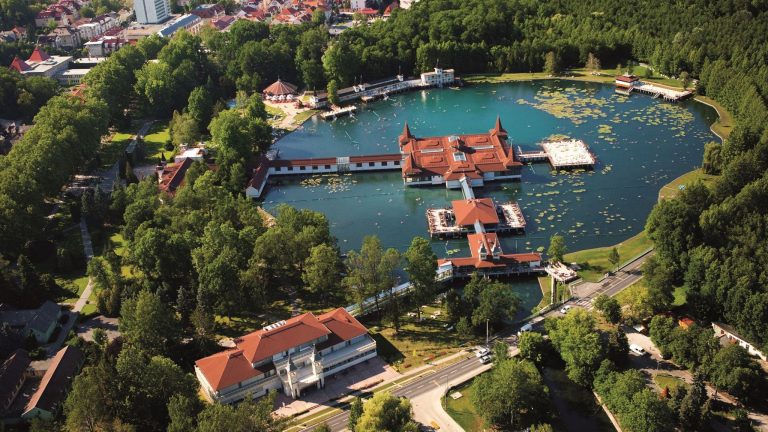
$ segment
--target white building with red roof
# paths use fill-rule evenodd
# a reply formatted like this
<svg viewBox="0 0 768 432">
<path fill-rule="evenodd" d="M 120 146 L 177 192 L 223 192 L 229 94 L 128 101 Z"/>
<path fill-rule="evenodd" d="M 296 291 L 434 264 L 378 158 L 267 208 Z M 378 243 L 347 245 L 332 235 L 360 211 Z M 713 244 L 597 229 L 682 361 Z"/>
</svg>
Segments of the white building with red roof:
<svg viewBox="0 0 768 432">
<path fill-rule="evenodd" d="M 494 128 L 485 134 L 459 135 L 437 137 L 417 138 L 412 135 L 407 124 L 399 138 L 400 151 L 403 156 L 402 173 L 404 184 L 408 186 L 445 184 L 447 188 L 460 188 L 460 180 L 465 177 L 471 186 L 482 186 L 485 181 L 512 179 L 520 179 L 522 163 L 516 159 L 513 149 L 507 143 L 508 132 L 503 128 L 498 117 Z"/>
<path fill-rule="evenodd" d="M 526 253 L 504 254 L 496 233 L 484 233 L 469 234 L 467 238 L 471 256 L 442 259 L 438 259 L 438 279 L 443 280 L 457 278 L 469 277 L 476 272 L 482 276 L 496 276 L 523 275 L 543 272 L 541 254 L 536 252 Z"/>
<path fill-rule="evenodd" d="M 213 401 L 227 404 L 242 401 L 249 393 L 253 398 L 262 396 L 273 390 L 282 390 L 287 396 L 298 398 L 303 390 L 313 386 L 321 389 L 325 384 L 325 380 L 350 367 L 375 357 L 377 353 L 375 340 L 368 334 L 368 330 L 344 309 L 340 308 L 317 316 L 309 312 L 271 325 L 234 340 L 236 347 L 195 361 L 195 373 L 207 398 Z"/>
</svg>

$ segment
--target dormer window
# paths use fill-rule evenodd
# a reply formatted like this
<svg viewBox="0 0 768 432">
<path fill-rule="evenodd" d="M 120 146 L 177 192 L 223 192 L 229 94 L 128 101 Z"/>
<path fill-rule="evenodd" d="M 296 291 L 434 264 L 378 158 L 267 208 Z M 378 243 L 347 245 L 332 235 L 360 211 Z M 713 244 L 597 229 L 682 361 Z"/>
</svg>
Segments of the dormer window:
<svg viewBox="0 0 768 432">
<path fill-rule="evenodd" d="M 466 155 L 462 152 L 454 152 L 453 155 L 454 161 L 458 162 L 462 162 L 467 160 L 466 157 Z"/>
</svg>

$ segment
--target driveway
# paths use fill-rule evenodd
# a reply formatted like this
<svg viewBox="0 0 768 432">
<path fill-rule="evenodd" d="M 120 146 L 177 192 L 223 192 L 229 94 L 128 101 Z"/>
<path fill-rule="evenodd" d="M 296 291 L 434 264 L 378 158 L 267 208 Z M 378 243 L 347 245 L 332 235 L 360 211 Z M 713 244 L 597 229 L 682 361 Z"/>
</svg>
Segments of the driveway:
<svg viewBox="0 0 768 432">
<path fill-rule="evenodd" d="M 675 364 L 662 358 L 658 349 L 648 336 L 639 333 L 628 327 L 624 328 L 630 344 L 637 344 L 647 351 L 649 355 L 641 356 L 634 353 L 630 352 L 629 356 L 630 362 L 630 366 L 639 370 L 651 380 L 658 374 L 670 375 L 683 380 L 689 384 L 693 382 L 693 375 L 687 370 L 681 368 Z M 768 415 L 759 412 L 749 411 L 749 417 L 752 421 L 754 427 L 764 431 L 768 431 Z M 707 384 L 707 392 L 710 397 L 714 399 L 730 405 L 741 405 L 729 395 L 717 392 L 715 388 Z"/>
<path fill-rule="evenodd" d="M 118 318 L 111 318 L 100 315 L 95 317 L 94 317 L 77 326 L 77 335 L 87 341 L 93 341 L 93 330 L 99 328 L 104 330 L 109 341 L 113 340 L 122 334 L 118 330 Z"/>
</svg>

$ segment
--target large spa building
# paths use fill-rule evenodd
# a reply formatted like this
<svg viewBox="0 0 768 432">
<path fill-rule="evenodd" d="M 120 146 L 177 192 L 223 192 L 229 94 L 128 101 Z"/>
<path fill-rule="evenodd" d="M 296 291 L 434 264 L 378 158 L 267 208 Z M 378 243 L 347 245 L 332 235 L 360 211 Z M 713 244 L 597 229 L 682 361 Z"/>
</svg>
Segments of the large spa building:
<svg viewBox="0 0 768 432">
<path fill-rule="evenodd" d="M 456 189 L 461 187 L 460 180 L 465 177 L 470 186 L 482 186 L 487 181 L 514 179 L 520 179 L 522 163 L 517 160 L 514 152 L 507 142 L 508 135 L 497 118 L 494 128 L 483 134 L 457 135 L 421 138 L 417 138 L 412 135 L 407 123 L 398 139 L 400 151 L 403 156 L 402 167 L 403 182 L 407 186 L 430 185 L 444 185 L 448 188 Z"/>
<path fill-rule="evenodd" d="M 243 400 L 249 394 L 254 398 L 262 396 L 273 390 L 279 390 L 289 397 L 298 398 L 303 390 L 313 386 L 321 389 L 325 384 L 325 380 L 346 369 L 377 356 L 376 342 L 368 333 L 367 329 L 344 309 L 340 308 L 321 315 L 307 313 L 269 325 L 259 330 L 234 340 L 235 347 L 196 361 L 195 372 L 206 397 L 212 401 L 228 404 Z"/>
</svg>

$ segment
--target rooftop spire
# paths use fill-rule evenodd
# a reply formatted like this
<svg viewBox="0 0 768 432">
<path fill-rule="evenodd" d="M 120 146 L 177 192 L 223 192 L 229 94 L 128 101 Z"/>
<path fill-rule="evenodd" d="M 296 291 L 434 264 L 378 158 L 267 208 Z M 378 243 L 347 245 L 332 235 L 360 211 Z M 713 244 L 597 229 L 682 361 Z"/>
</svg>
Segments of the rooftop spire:
<svg viewBox="0 0 768 432">
<path fill-rule="evenodd" d="M 501 123 L 500 116 L 497 115 L 497 117 L 494 128 L 490 131 L 493 134 L 503 135 L 507 135 L 507 132 L 503 127 Z"/>
<path fill-rule="evenodd" d="M 403 131 L 400 136 L 399 139 L 400 144 L 402 145 L 406 143 L 410 140 L 414 138 L 410 131 L 410 130 L 408 125 L 406 121 L 404 127 Z"/>
</svg>

